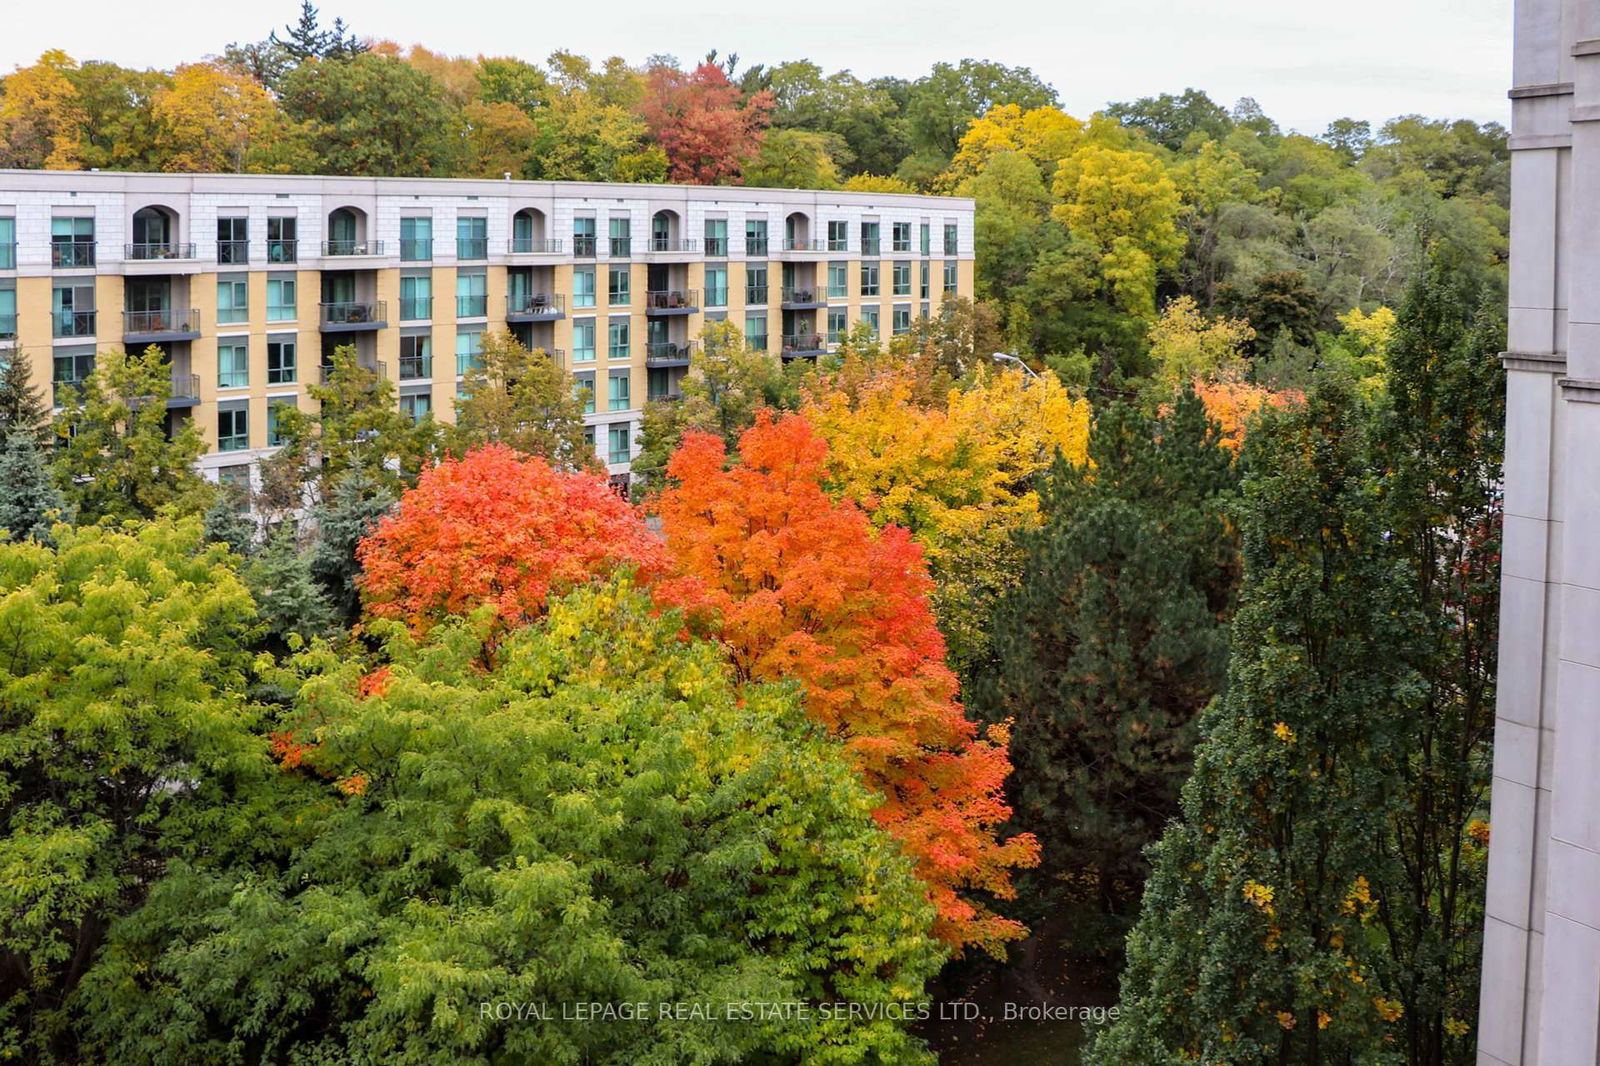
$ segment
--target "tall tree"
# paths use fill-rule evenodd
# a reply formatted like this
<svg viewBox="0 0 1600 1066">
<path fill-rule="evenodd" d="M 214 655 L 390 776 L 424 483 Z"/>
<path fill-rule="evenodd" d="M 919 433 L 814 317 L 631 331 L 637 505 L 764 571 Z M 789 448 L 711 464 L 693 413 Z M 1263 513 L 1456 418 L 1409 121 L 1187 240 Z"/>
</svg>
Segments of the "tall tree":
<svg viewBox="0 0 1600 1066">
<path fill-rule="evenodd" d="M 48 542 L 53 522 L 67 520 L 69 516 L 64 498 L 54 483 L 33 435 L 25 430 L 15 430 L 0 438 L 0 531 L 11 541 L 32 540 Z"/>
<path fill-rule="evenodd" d="M 264 635 L 271 650 L 281 654 L 317 637 L 328 635 L 336 625 L 336 613 L 324 590 L 311 573 L 311 555 L 302 549 L 292 523 L 283 523 L 252 558 L 243 575 L 257 605 Z"/>
<path fill-rule="evenodd" d="M 215 63 L 181 65 L 174 74 L 171 86 L 155 93 L 151 110 L 157 127 L 153 141 L 159 146 L 161 169 L 183 172 L 244 172 L 253 160 L 272 150 L 272 140 L 283 134 L 283 117 L 274 99 L 254 80 Z"/>
<path fill-rule="evenodd" d="M 120 349 L 107 349 L 97 354 L 95 370 L 68 397 L 55 419 L 55 432 L 61 440 L 54 462 L 57 481 L 80 521 L 149 518 L 162 508 L 171 505 L 199 515 L 209 503 L 209 489 L 194 467 L 206 449 L 197 426 L 188 418 L 169 426 L 167 403 L 172 387 L 171 367 L 160 348 L 152 344 L 144 352 L 129 354 Z"/>
<path fill-rule="evenodd" d="M 311 547 L 308 562 L 311 574 L 321 587 L 340 620 L 348 626 L 358 619 L 361 610 L 359 580 L 361 569 L 357 554 L 360 543 L 375 530 L 379 520 L 392 509 L 395 499 L 387 487 L 358 469 L 338 481 L 330 496 L 324 498 L 313 511 L 316 538 Z"/>
<path fill-rule="evenodd" d="M 5 360 L 0 360 L 0 437 L 18 432 L 32 434 L 38 443 L 44 443 L 55 436 L 50 426 L 51 414 L 40 389 L 33 383 L 31 359 L 25 350 L 13 349 Z"/>
<path fill-rule="evenodd" d="M 1174 151 L 1182 150 L 1193 136 L 1219 141 L 1226 137 L 1233 127 L 1233 122 L 1227 110 L 1217 104 L 1203 91 L 1188 88 L 1180 95 L 1163 93 L 1156 97 L 1146 97 L 1130 102 L 1112 103 L 1105 109 L 1108 114 L 1126 126 L 1143 130 L 1154 142 Z"/>
<path fill-rule="evenodd" d="M 81 164 L 80 134 L 87 116 L 70 76 L 79 65 L 63 51 L 53 50 L 45 52 L 32 67 L 19 67 L 0 84 L 0 166 L 18 168 L 74 169 Z"/>
<path fill-rule="evenodd" d="M 981 730 L 963 713 L 928 601 L 931 584 L 920 549 L 903 528 L 891 525 L 876 532 L 856 505 L 830 500 L 821 486 L 828 448 L 797 414 L 777 420 L 764 411 L 740 440 L 740 463 L 728 470 L 724 442 L 709 433 L 689 433 L 667 469 L 677 484 L 661 496 L 659 510 L 677 574 L 656 584 L 657 599 L 686 609 L 691 625 L 726 647 L 738 678 L 759 681 L 799 680 L 812 718 L 844 741 L 863 779 L 880 797 L 876 817 L 908 850 L 939 914 L 933 930 L 952 947 L 977 946 L 998 955 L 1025 930 L 988 909 L 984 898 L 1011 896 L 1011 870 L 1037 861 L 1036 842 L 1025 835 L 1002 840 L 997 831 L 1009 813 L 1002 794 L 1009 767 L 1005 726 Z"/>
<path fill-rule="evenodd" d="M 756 156 L 772 105 L 771 93 L 763 92 L 745 100 L 720 67 L 706 63 L 688 73 L 660 63 L 650 70 L 640 112 L 670 163 L 669 180 L 699 184 L 739 183 L 747 163 Z"/>
<path fill-rule="evenodd" d="M 1195 717 L 1221 686 L 1227 661 L 1226 627 L 1237 577 L 1236 543 L 1228 516 L 1237 482 L 1230 455 L 1193 392 L 1185 392 L 1163 415 L 1153 419 L 1120 402 L 1101 410 L 1090 433 L 1087 462 L 1069 462 L 1059 454 L 1042 494 L 1043 526 L 1020 530 L 1025 580 L 1016 582 L 998 604 L 992 621 L 993 663 L 981 671 L 970 698 L 976 712 L 987 721 L 1014 719 L 1012 796 L 1016 823 L 1040 837 L 1045 884 L 1093 887 L 1079 901 L 1123 919 L 1136 903 L 1145 871 L 1142 853 L 1178 811 L 1179 791 L 1190 770 Z"/>
<path fill-rule="evenodd" d="M 539 456 L 559 467 L 583 468 L 594 464 L 594 451 L 585 441 L 582 404 L 575 391 L 572 376 L 541 350 L 530 351 L 507 331 L 492 331 L 483 335 L 481 357 L 465 374 L 455 402 L 455 421 L 446 434 L 452 450 L 459 456 L 485 444 L 498 443 L 525 454 Z"/>
<path fill-rule="evenodd" d="M 913 144 L 918 149 L 949 159 L 956 153 L 962 135 L 971 121 L 1004 104 L 1014 104 L 1025 110 L 1057 104 L 1056 92 L 1027 67 L 1010 67 L 991 61 L 964 59 L 958 64 L 936 63 L 928 74 L 910 86 L 904 108 Z"/>
<path fill-rule="evenodd" d="M 439 82 L 413 65 L 396 58 L 366 52 L 344 60 L 308 60 L 284 77 L 280 97 L 284 110 L 292 119 L 307 124 L 308 146 L 326 173 L 341 175 L 402 176 L 450 175 L 458 154 L 458 112 L 448 100 Z"/>
</svg>

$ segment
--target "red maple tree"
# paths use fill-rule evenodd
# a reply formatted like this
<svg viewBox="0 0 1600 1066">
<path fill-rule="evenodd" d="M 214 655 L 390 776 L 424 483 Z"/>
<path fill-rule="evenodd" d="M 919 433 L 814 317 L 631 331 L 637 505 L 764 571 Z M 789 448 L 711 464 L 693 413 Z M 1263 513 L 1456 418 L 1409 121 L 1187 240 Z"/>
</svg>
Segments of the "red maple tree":
<svg viewBox="0 0 1600 1066">
<path fill-rule="evenodd" d="M 746 100 L 718 65 L 705 62 L 687 74 L 674 67 L 659 65 L 648 71 L 646 93 L 639 110 L 650 131 L 668 158 L 671 181 L 699 184 L 735 183 L 741 178 L 744 165 L 758 150 L 775 101 L 772 92 L 763 90 Z"/>
<path fill-rule="evenodd" d="M 720 437 L 690 432 L 667 467 L 676 484 L 657 501 L 676 571 L 654 584 L 658 601 L 686 609 L 691 627 L 723 641 L 741 678 L 760 681 L 798 679 L 811 716 L 845 742 L 866 782 L 883 796 L 875 817 L 908 849 L 938 911 L 936 933 L 957 948 L 974 943 L 998 954 L 1003 943 L 1025 934 L 1021 924 L 998 916 L 970 896 L 971 889 L 1011 897 L 1010 870 L 1037 862 L 1037 844 L 1031 834 L 1000 840 L 995 830 L 1011 814 L 1002 793 L 1010 769 L 1005 728 L 990 729 L 986 737 L 964 714 L 927 598 L 932 585 L 920 547 L 903 528 L 891 525 L 877 532 L 855 504 L 831 500 L 821 486 L 827 446 L 800 415 L 775 418 L 765 411 L 739 441 L 740 462 L 729 470 Z"/>
<path fill-rule="evenodd" d="M 416 486 L 401 497 L 398 505 L 358 547 L 365 609 L 374 617 L 402 620 L 420 634 L 450 614 L 466 614 L 482 604 L 493 604 L 499 616 L 514 626 L 542 615 L 550 595 L 626 564 L 647 577 L 663 568 L 665 557 L 659 539 L 649 532 L 638 513 L 597 475 L 556 470 L 543 460 L 497 444 L 475 450 L 458 460 L 448 459 L 423 473 Z"/>
</svg>

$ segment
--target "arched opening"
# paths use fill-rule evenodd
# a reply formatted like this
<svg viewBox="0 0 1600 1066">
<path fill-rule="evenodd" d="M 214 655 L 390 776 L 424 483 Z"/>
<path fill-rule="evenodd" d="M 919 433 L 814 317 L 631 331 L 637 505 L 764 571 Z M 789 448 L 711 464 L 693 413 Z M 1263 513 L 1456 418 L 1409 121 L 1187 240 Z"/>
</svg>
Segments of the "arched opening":
<svg viewBox="0 0 1600 1066">
<path fill-rule="evenodd" d="M 132 241 L 128 250 L 128 258 L 142 260 L 175 258 L 177 251 L 178 218 L 175 212 L 163 206 L 153 205 L 141 208 L 134 213 L 132 220 Z"/>
<path fill-rule="evenodd" d="M 811 248 L 811 221 L 809 216 L 802 212 L 795 212 L 788 215 L 785 221 L 785 248 L 792 250 L 805 250 Z"/>
<path fill-rule="evenodd" d="M 682 249 L 681 238 L 680 219 L 677 213 L 669 209 L 662 209 L 653 215 L 651 225 L 651 251 L 677 251 Z"/>
<path fill-rule="evenodd" d="M 357 208 L 342 207 L 332 211 L 328 217 L 328 235 L 325 255 L 369 255 L 367 236 L 366 213 Z"/>
<path fill-rule="evenodd" d="M 553 250 L 547 246 L 547 230 L 545 213 L 532 207 L 519 210 L 512 218 L 512 242 L 510 251 L 514 253 L 540 252 Z"/>
</svg>

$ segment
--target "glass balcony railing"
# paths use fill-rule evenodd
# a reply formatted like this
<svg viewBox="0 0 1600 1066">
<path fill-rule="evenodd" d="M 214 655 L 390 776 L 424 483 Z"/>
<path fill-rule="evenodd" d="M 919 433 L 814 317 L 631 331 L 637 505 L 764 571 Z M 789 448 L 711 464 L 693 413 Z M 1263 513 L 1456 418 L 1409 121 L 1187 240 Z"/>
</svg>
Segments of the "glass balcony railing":
<svg viewBox="0 0 1600 1066">
<path fill-rule="evenodd" d="M 432 305 L 433 301 L 431 297 L 412 297 L 399 300 L 400 315 L 401 321 L 413 321 L 428 320 L 432 318 Z"/>
<path fill-rule="evenodd" d="M 558 316 L 565 312 L 565 298 L 563 294 L 543 293 L 512 293 L 507 296 L 507 315 L 533 316 L 544 315 Z"/>
<path fill-rule="evenodd" d="M 184 373 L 174 370 L 171 374 L 171 389 L 168 401 L 169 406 L 185 406 L 198 404 L 200 397 L 200 383 L 198 374 Z"/>
<path fill-rule="evenodd" d="M 418 262 L 431 260 L 433 256 L 431 238 L 402 238 L 400 242 L 400 261 Z"/>
<path fill-rule="evenodd" d="M 755 257 L 762 257 L 768 255 L 769 243 L 767 237 L 755 237 L 747 236 L 745 242 L 745 255 Z"/>
<path fill-rule="evenodd" d="M 747 285 L 745 289 L 745 303 L 760 305 L 767 303 L 768 297 L 768 285 Z"/>
<path fill-rule="evenodd" d="M 699 242 L 694 239 L 655 236 L 650 239 L 649 252 L 656 253 L 693 252 L 698 250 Z"/>
<path fill-rule="evenodd" d="M 786 238 L 784 242 L 785 251 L 804 252 L 826 251 L 826 242 L 817 239 L 807 238 Z"/>
<path fill-rule="evenodd" d="M 869 238 L 863 237 L 861 241 L 861 249 L 860 251 L 863 256 L 875 256 L 880 254 L 881 243 L 878 238 Z"/>
<path fill-rule="evenodd" d="M 16 266 L 16 242 L 0 242 L 0 270 L 14 270 Z"/>
<path fill-rule="evenodd" d="M 432 377 L 432 356 L 410 356 L 402 355 L 398 361 L 399 380 L 404 381 L 410 380 L 427 379 Z"/>
<path fill-rule="evenodd" d="M 467 260 L 481 260 L 487 258 L 488 250 L 488 242 L 486 237 L 480 238 L 458 238 L 456 242 L 456 255 L 458 259 Z"/>
<path fill-rule="evenodd" d="M 366 302 L 325 302 L 320 305 L 322 322 L 327 325 L 353 325 L 386 322 L 386 301 Z"/>
<path fill-rule="evenodd" d="M 818 289 L 814 286 L 793 286 L 783 288 L 781 298 L 784 304 L 816 304 L 823 301 Z"/>
<path fill-rule="evenodd" d="M 704 254 L 709 257 L 722 258 L 728 256 L 728 242 L 726 237 L 706 237 L 705 241 Z"/>
<path fill-rule="evenodd" d="M 809 353 L 815 353 L 823 350 L 823 336 L 819 333 L 796 333 L 782 336 L 784 354 Z"/>
<path fill-rule="evenodd" d="M 485 317 L 487 313 L 487 296 L 480 294 L 472 295 L 458 295 L 456 299 L 456 314 L 458 318 L 472 318 Z"/>
<path fill-rule="evenodd" d="M 192 243 L 156 242 L 125 244 L 125 258 L 134 261 L 167 260 L 187 260 L 196 258 L 196 246 Z"/>
<path fill-rule="evenodd" d="M 647 362 L 654 363 L 675 363 L 686 362 L 691 359 L 695 346 L 693 341 L 686 342 L 660 342 L 650 343 L 647 347 Z"/>
<path fill-rule="evenodd" d="M 596 238 L 591 235 L 579 235 L 575 234 L 573 238 L 573 256 L 579 258 L 593 258 L 596 254 Z"/>
<path fill-rule="evenodd" d="M 560 254 L 564 243 L 559 239 L 553 239 L 535 238 L 531 237 L 512 237 L 509 243 L 508 250 L 511 254 Z"/>
<path fill-rule="evenodd" d="M 611 237 L 609 241 L 609 256 L 614 257 L 624 258 L 631 256 L 631 237 Z"/>
<path fill-rule="evenodd" d="M 0 341 L 11 342 L 15 340 L 17 335 L 17 315 L 13 313 L 0 314 Z"/>
<path fill-rule="evenodd" d="M 384 254 L 384 242 L 375 241 L 347 239 L 324 241 L 322 247 L 322 254 L 329 257 L 348 256 L 372 256 Z"/>
<path fill-rule="evenodd" d="M 651 311 L 674 310 L 688 311 L 698 307 L 698 290 L 659 290 L 646 292 L 646 308 Z"/>
</svg>

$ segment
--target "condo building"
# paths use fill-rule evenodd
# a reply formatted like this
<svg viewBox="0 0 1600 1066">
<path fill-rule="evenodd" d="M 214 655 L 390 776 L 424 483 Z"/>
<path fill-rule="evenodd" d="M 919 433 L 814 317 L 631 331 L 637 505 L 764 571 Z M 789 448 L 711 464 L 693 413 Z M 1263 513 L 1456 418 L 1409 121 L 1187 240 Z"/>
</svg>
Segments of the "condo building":
<svg viewBox="0 0 1600 1066">
<path fill-rule="evenodd" d="M 639 445 L 639 419 L 646 400 L 675 395 L 692 364 L 703 323 L 727 319 L 775 359 L 815 359 L 860 321 L 884 336 L 908 332 L 915 317 L 936 315 L 941 300 L 973 293 L 973 203 L 961 198 L 727 187 L 439 179 L 0 171 L 0 358 L 31 358 L 35 382 L 48 382 L 58 406 L 106 349 L 160 347 L 171 366 L 170 423 L 195 422 L 208 445 L 201 465 L 209 477 L 245 483 L 255 461 L 275 447 L 276 413 L 288 406 L 315 410 L 306 386 L 320 381 L 336 347 L 354 345 L 359 362 L 394 382 L 404 413 L 450 421 L 459 387 L 487 332 L 504 329 L 569 369 L 583 398 L 588 434 L 611 474 L 624 474 Z"/>
</svg>

